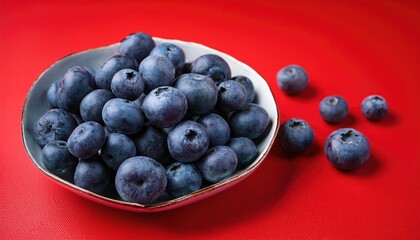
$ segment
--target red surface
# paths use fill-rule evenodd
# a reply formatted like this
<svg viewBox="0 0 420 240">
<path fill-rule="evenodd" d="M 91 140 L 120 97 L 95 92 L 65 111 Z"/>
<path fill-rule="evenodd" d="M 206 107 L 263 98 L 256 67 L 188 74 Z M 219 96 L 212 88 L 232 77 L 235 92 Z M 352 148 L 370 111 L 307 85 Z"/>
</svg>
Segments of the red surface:
<svg viewBox="0 0 420 240">
<path fill-rule="evenodd" d="M 418 1 L 229 1 L 206 2 L 164 1 L 77 1 L 23 1 L 0 0 L 0 102 L 1 106 L 0 123 L 0 239 L 107 239 L 111 238 L 172 239 L 354 239 L 420 239 L 420 210 L 419 96 L 420 84 L 420 5 Z M 233 188 L 209 199 L 172 211 L 150 214 L 132 213 L 103 206 L 80 197 L 51 182 L 32 164 L 23 147 L 20 130 L 21 112 L 25 97 L 35 79 L 54 62 L 68 54 L 117 42 L 131 32 L 144 31 L 156 36 L 199 42 L 227 53 L 250 65 L 266 79 L 273 91 L 281 114 L 281 123 L 291 117 L 303 117 L 313 126 L 316 136 L 315 146 L 303 155 L 291 158 L 282 153 L 278 146 L 274 147 L 261 167 L 251 176 Z M 366 166 L 352 173 L 343 173 L 330 166 L 323 153 L 323 144 L 328 134 L 340 127 L 353 127 L 363 132 L 370 140 L 373 154 Z M 310 76 L 310 87 L 301 95 L 289 98 L 276 87 L 275 76 L 279 68 L 292 63 L 299 64 L 305 68 Z M 318 113 L 318 104 L 323 97 L 337 93 L 347 99 L 351 114 L 347 120 L 337 125 L 329 125 L 322 121 Z M 375 93 L 382 95 L 389 101 L 390 115 L 379 123 L 368 122 L 361 114 L 360 103 L 365 96 Z"/>
</svg>

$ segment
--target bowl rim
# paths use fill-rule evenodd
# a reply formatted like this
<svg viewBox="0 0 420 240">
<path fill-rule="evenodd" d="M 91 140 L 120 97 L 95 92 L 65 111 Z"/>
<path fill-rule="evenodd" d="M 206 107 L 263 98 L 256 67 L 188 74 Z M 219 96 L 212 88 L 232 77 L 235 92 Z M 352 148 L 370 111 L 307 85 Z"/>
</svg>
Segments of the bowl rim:
<svg viewBox="0 0 420 240">
<path fill-rule="evenodd" d="M 270 120 L 271 126 L 269 132 L 274 131 L 272 136 L 267 145 L 254 161 L 250 165 L 231 176 L 221 181 L 202 188 L 192 193 L 176 198 L 165 201 L 149 204 L 142 204 L 123 201 L 100 195 L 77 186 L 72 183 L 62 179 L 43 168 L 29 149 L 25 133 L 25 118 L 27 114 L 28 101 L 36 85 L 43 76 L 60 62 L 65 59 L 72 56 L 85 54 L 94 50 L 99 51 L 119 46 L 120 42 L 114 43 L 106 46 L 102 46 L 97 48 L 93 48 L 78 52 L 69 54 L 61 58 L 44 70 L 32 84 L 26 96 L 22 110 L 21 117 L 21 134 L 25 150 L 29 156 L 33 164 L 51 180 L 57 184 L 66 188 L 97 202 L 110 206 L 126 210 L 140 212 L 154 212 L 172 209 L 201 200 L 214 194 L 217 190 L 226 188 L 241 181 L 250 175 L 263 161 L 269 153 L 274 143 L 279 130 L 279 124 L 280 116 L 276 100 L 272 91 L 265 79 L 255 70 L 248 65 L 228 54 L 196 42 L 186 41 L 175 39 L 168 39 L 157 37 L 153 37 L 154 42 L 168 42 L 181 45 L 190 44 L 194 45 L 207 51 L 213 52 L 225 59 L 229 57 L 229 60 L 234 61 L 242 68 L 245 68 L 253 72 L 264 81 L 260 84 L 265 84 L 269 91 L 274 102 L 275 108 L 274 118 Z"/>
</svg>

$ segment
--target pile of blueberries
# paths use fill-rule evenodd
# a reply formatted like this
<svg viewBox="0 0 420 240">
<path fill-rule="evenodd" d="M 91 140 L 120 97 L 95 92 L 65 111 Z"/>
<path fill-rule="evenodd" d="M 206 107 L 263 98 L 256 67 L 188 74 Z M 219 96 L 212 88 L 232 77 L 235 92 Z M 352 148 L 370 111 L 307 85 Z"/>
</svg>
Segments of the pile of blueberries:
<svg viewBox="0 0 420 240">
<path fill-rule="evenodd" d="M 113 193 L 119 199 L 130 202 L 149 204 L 165 199 L 177 198 L 198 190 L 204 186 L 219 182 L 251 164 L 257 156 L 256 141 L 262 138 L 269 128 L 270 119 L 265 109 L 254 103 L 255 95 L 254 87 L 250 79 L 242 75 L 232 76 L 230 68 L 226 61 L 218 55 L 210 54 L 203 55 L 191 62 L 185 62 L 185 52 L 178 46 L 171 43 L 156 44 L 148 34 L 141 32 L 127 36 L 120 44 L 117 54 L 109 58 L 96 72 L 83 66 L 75 66 L 68 69 L 62 78 L 52 83 L 47 94 L 50 109 L 42 115 L 36 123 L 34 131 L 39 145 L 42 149 L 42 160 L 46 168 L 52 173 L 80 187 L 99 194 Z"/>
<path fill-rule="evenodd" d="M 364 134 L 357 130 L 352 128 L 341 128 L 331 133 L 325 142 L 324 149 L 325 154 L 329 162 L 334 166 L 339 169 L 348 171 L 357 169 L 366 163 L 370 156 L 370 143 Z M 283 149 L 288 152 L 295 154 L 302 153 L 314 143 L 314 133 L 312 128 L 305 120 L 297 118 L 292 118 L 283 123 L 280 128 L 279 135 L 279 141 Z M 277 73 L 277 82 L 280 88 L 288 95 L 295 95 L 303 91 L 308 85 L 308 75 L 302 67 L 295 65 L 291 65 L 283 68 Z M 319 106 L 319 111 L 322 118 L 328 123 L 333 124 L 343 121 L 348 115 L 348 105 L 345 99 L 340 96 L 327 96 L 321 102 Z M 365 117 L 372 121 L 378 121 L 384 118 L 388 112 L 388 107 L 387 103 L 383 97 L 378 95 L 371 95 L 362 100 L 361 109 Z"/>
</svg>

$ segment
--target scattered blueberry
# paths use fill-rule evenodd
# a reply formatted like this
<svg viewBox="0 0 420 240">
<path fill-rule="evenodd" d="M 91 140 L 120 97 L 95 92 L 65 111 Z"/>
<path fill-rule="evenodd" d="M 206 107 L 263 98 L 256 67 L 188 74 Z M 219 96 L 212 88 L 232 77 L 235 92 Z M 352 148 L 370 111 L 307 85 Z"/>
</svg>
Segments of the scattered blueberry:
<svg viewBox="0 0 420 240">
<path fill-rule="evenodd" d="M 100 149 L 104 143 L 106 138 L 104 128 L 98 123 L 93 121 L 89 121 L 81 124 L 76 127 L 70 136 L 67 141 L 69 150 L 73 155 L 80 159 L 86 159 L 92 157 L 97 154 Z"/>
<path fill-rule="evenodd" d="M 175 162 L 167 167 L 166 172 L 168 184 L 167 182 L 167 190 L 170 195 L 176 198 L 180 197 L 198 190 L 201 186 L 202 182 L 202 177 L 200 171 L 194 163 L 187 163 Z"/>
<path fill-rule="evenodd" d="M 349 111 L 348 109 L 348 105 L 346 101 L 343 97 L 339 96 L 328 96 L 323 99 L 320 104 L 319 107 L 320 114 L 322 118 L 326 121 L 330 123 L 338 123 L 340 122 L 347 117 Z"/>
<path fill-rule="evenodd" d="M 64 141 L 56 140 L 50 142 L 43 147 L 42 152 L 42 161 L 45 166 L 50 172 L 59 177 L 68 181 L 72 182 L 73 180 L 75 169 L 78 163 L 78 159 L 72 155 L 70 153 L 68 149 L 67 143 Z"/>
<path fill-rule="evenodd" d="M 84 97 L 80 104 L 80 114 L 81 118 L 85 121 L 95 121 L 99 123 L 103 123 L 102 116 L 102 111 L 103 107 L 106 103 L 108 101 L 113 98 L 114 98 L 114 96 L 111 91 L 104 89 L 96 89 L 88 94 Z"/>
<path fill-rule="evenodd" d="M 110 181 L 110 175 L 109 171 L 103 162 L 101 162 L 98 158 L 94 157 L 94 158 L 84 160 L 80 160 L 76 168 L 74 176 L 74 181 L 75 185 L 82 188 L 99 194 L 107 187 Z"/>
<path fill-rule="evenodd" d="M 220 181 L 230 176 L 235 170 L 237 166 L 237 157 L 235 151 L 229 147 L 225 146 L 216 146 L 209 149 L 205 154 L 198 162 L 197 164 L 202 174 L 203 178 L 210 182 L 215 183 Z"/>
<path fill-rule="evenodd" d="M 249 138 L 253 140 L 263 135 L 270 123 L 269 116 L 265 109 L 258 105 L 252 103 L 248 103 L 243 110 L 238 111 L 234 112 L 230 117 L 228 122 L 231 130 L 231 135 L 234 137 L 245 137 Z"/>
<path fill-rule="evenodd" d="M 217 55 L 213 54 L 206 54 L 199 57 L 192 62 L 191 71 L 192 73 L 196 73 L 208 76 L 212 78 L 217 84 L 226 80 L 231 79 L 231 70 L 228 64 L 224 59 Z"/>
<path fill-rule="evenodd" d="M 112 132 L 116 132 L 125 134 L 130 135 L 135 133 L 139 131 L 143 125 L 144 121 L 144 116 L 142 110 L 135 104 L 128 100 L 119 98 L 115 98 L 108 101 L 104 106 L 102 110 L 102 117 L 105 124 Z"/>
<path fill-rule="evenodd" d="M 254 142 L 248 138 L 243 137 L 240 137 L 236 138 L 232 138 L 228 141 L 226 145 L 235 151 L 237 158 L 238 164 L 237 168 L 243 168 L 247 166 L 252 163 L 255 159 L 257 155 L 257 150 L 256 146 Z"/>
<path fill-rule="evenodd" d="M 209 114 L 204 115 L 197 119 L 197 122 L 203 125 L 206 129 L 209 136 L 210 146 L 224 145 L 229 140 L 230 136 L 230 129 L 228 124 L 225 119 L 224 119 L 220 116 L 216 114 L 211 113 Z"/>
<path fill-rule="evenodd" d="M 388 107 L 387 103 L 383 97 L 378 95 L 370 95 L 363 100 L 361 105 L 364 116 L 370 120 L 374 121 L 378 121 L 384 118 L 388 113 Z"/>
<path fill-rule="evenodd" d="M 101 157 L 103 162 L 111 169 L 116 171 L 123 161 L 127 159 L 136 155 L 136 148 L 132 140 L 127 136 L 123 134 L 119 133 L 110 133 L 107 137 L 101 149 Z"/>
<path fill-rule="evenodd" d="M 131 69 L 122 69 L 115 74 L 112 79 L 111 84 L 111 89 L 116 97 L 125 99 L 130 100 L 134 100 L 140 97 L 144 90 L 145 84 L 143 79 L 140 74 L 136 71 Z"/>
<path fill-rule="evenodd" d="M 302 67 L 295 65 L 290 65 L 281 69 L 277 74 L 277 82 L 280 87 L 286 94 L 291 95 L 295 95 L 301 92 L 307 87 L 308 83 L 308 76 L 304 69 Z"/>
<path fill-rule="evenodd" d="M 279 140 L 280 144 L 285 151 L 293 153 L 301 153 L 305 151 L 309 147 L 313 144 L 314 140 L 314 133 L 311 126 L 305 121 L 301 119 L 296 118 L 292 118 L 282 124 L 279 130 Z"/>
<path fill-rule="evenodd" d="M 126 55 L 136 59 L 136 61 L 140 63 L 141 61 L 149 55 L 152 50 L 156 45 L 154 41 L 151 36 L 146 33 L 142 32 L 132 34 L 126 37 L 121 43 L 118 49 L 118 53 L 122 55 Z"/>
</svg>

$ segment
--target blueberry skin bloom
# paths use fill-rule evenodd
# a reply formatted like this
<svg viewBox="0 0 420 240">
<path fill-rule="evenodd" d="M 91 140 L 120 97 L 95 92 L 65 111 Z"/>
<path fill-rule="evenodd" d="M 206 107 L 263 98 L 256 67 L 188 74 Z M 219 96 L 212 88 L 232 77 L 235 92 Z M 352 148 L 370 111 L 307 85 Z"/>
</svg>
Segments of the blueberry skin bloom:
<svg viewBox="0 0 420 240">
<path fill-rule="evenodd" d="M 197 122 L 203 125 L 206 129 L 209 136 L 210 144 L 210 146 L 224 145 L 229 140 L 230 136 L 230 129 L 228 124 L 225 119 L 218 115 L 213 113 L 209 114 L 204 115 L 197 119 Z"/>
<path fill-rule="evenodd" d="M 329 162 L 334 166 L 342 170 L 354 170 L 360 167 L 366 163 L 370 156 L 370 145 L 368 140 L 365 135 L 358 131 L 354 129 L 350 128 L 342 128 L 344 129 L 339 129 L 330 134 L 325 143 L 324 151 Z"/>
<path fill-rule="evenodd" d="M 125 201 L 143 204 L 151 203 L 164 193 L 167 183 L 166 171 L 161 164 L 151 158 L 143 156 L 137 156 L 125 160 L 120 166 L 116 174 L 115 181 L 115 186 L 117 191 L 121 198 Z"/>
<path fill-rule="evenodd" d="M 38 120 L 35 125 L 34 131 L 36 136 L 37 143 L 38 141 L 39 146 L 43 147 L 49 142 L 54 140 L 58 140 L 67 141 L 67 140 L 73 131 L 78 125 L 76 120 L 73 115 L 66 111 L 61 109 L 51 109 L 44 113 Z"/>
<path fill-rule="evenodd" d="M 185 54 L 183 50 L 178 46 L 174 44 L 170 43 L 163 43 L 159 45 L 158 45 L 151 51 L 150 55 L 160 54 L 165 56 L 172 62 L 175 67 L 176 73 L 177 73 L 181 72 L 184 66 L 185 62 Z"/>
<path fill-rule="evenodd" d="M 74 130 L 70 136 L 67 141 L 69 150 L 73 155 L 80 159 L 86 159 L 92 157 L 97 154 L 100 149 L 104 143 L 106 137 L 104 128 L 98 123 L 93 121 L 90 121 L 79 124 Z"/>
<path fill-rule="evenodd" d="M 185 95 L 178 89 L 173 87 L 166 86 L 164 87 L 159 87 L 153 90 L 144 98 L 142 107 L 145 115 L 148 120 L 151 124 L 161 128 L 173 127 L 183 119 L 187 111 L 188 105 L 187 99 Z"/>
<path fill-rule="evenodd" d="M 291 95 L 295 95 L 301 92 L 307 87 L 308 83 L 308 76 L 304 69 L 302 67 L 295 65 L 290 65 L 281 69 L 277 74 L 277 82 L 280 87 L 286 94 Z"/>
<path fill-rule="evenodd" d="M 206 54 L 199 57 L 192 62 L 191 71 L 192 73 L 196 73 L 208 76 L 212 78 L 217 84 L 226 80 L 231 79 L 231 70 L 228 64 L 224 59 L 217 55 L 213 54 Z"/>
<path fill-rule="evenodd" d="M 168 184 L 167 182 L 167 190 L 170 195 L 176 198 L 183 196 L 196 191 L 200 189 L 202 182 L 202 177 L 200 171 L 194 163 L 185 163 L 175 162 L 167 167 L 166 172 Z"/>
<path fill-rule="evenodd" d="M 118 54 L 129 56 L 133 58 L 138 62 L 140 62 L 149 55 L 152 50 L 156 45 L 154 41 L 151 36 L 146 33 L 142 32 L 132 34 L 126 37 L 121 43 L 118 49 Z"/>
<path fill-rule="evenodd" d="M 116 171 L 123 161 L 127 159 L 136 155 L 136 148 L 132 140 L 127 136 L 123 134 L 119 133 L 110 133 L 106 138 L 105 142 L 101 149 L 101 158 L 104 163 L 111 169 Z"/>
<path fill-rule="evenodd" d="M 100 193 L 106 188 L 110 181 L 110 175 L 109 171 L 103 162 L 96 158 L 91 158 L 93 159 L 80 160 L 76 168 L 74 178 L 74 182 L 76 186 L 77 186 L 95 193 Z"/>
<path fill-rule="evenodd" d="M 229 112 L 236 111 L 242 109 L 247 102 L 247 92 L 245 87 L 240 83 L 236 81 L 232 80 L 228 80 L 223 82 L 218 85 L 218 98 L 217 107 L 225 112 Z"/>
<path fill-rule="evenodd" d="M 235 151 L 230 148 L 226 146 L 216 146 L 209 149 L 203 157 L 199 160 L 197 164 L 202 174 L 203 178 L 212 183 L 216 183 L 230 176 L 235 170 L 237 166 L 237 157 Z"/>
<path fill-rule="evenodd" d="M 257 150 L 256 146 L 254 142 L 248 138 L 242 137 L 238 137 L 240 138 L 232 138 L 228 141 L 226 145 L 235 151 L 235 152 L 237 156 L 238 164 L 237 168 L 242 168 L 247 166 L 252 163 L 255 159 L 257 155 Z"/>
<path fill-rule="evenodd" d="M 216 83 L 209 77 L 199 74 L 191 73 L 187 73 L 189 74 L 184 74 L 176 78 L 174 86 L 176 88 L 183 92 L 187 98 L 188 106 L 187 112 L 192 115 L 197 116 L 205 114 L 211 111 L 215 106 L 217 102 L 218 95 L 218 91 Z"/>
<path fill-rule="evenodd" d="M 80 104 L 80 114 L 81 118 L 85 121 L 95 121 L 99 123 L 103 123 L 102 116 L 102 110 L 104 105 L 111 99 L 115 97 L 111 91 L 104 89 L 96 89 L 84 97 Z"/>
<path fill-rule="evenodd" d="M 111 89 L 116 97 L 121 98 L 127 99 L 132 101 L 140 97 L 144 90 L 145 84 L 143 79 L 136 70 L 129 69 L 122 69 L 115 74 L 112 79 L 111 84 Z"/>
<path fill-rule="evenodd" d="M 57 89 L 56 98 L 57 96 L 57 104 L 59 108 L 75 113 L 79 114 L 79 109 L 80 103 L 85 96 L 96 88 L 95 82 L 90 73 L 86 69 L 82 67 L 77 66 L 71 68 L 67 70 Z"/>
<path fill-rule="evenodd" d="M 59 177 L 65 180 L 72 182 L 74 177 L 75 169 L 77 165 L 79 160 L 77 158 L 70 154 L 66 141 L 55 140 L 57 141 L 52 141 L 47 144 L 42 150 L 42 161 L 45 166 L 50 172 Z"/>
<path fill-rule="evenodd" d="M 330 123 L 338 123 L 340 122 L 347 117 L 348 113 L 348 105 L 345 99 L 340 96 L 330 96 L 326 97 L 320 102 L 319 109 L 321 117 L 326 121 Z"/>
<path fill-rule="evenodd" d="M 123 69 L 128 69 L 137 70 L 139 65 L 139 63 L 133 58 L 129 56 L 123 55 L 115 55 L 111 57 L 100 67 L 95 76 L 95 80 L 96 84 L 99 88 L 110 90 L 111 90 L 111 84 L 113 76 L 119 71 Z"/>
<path fill-rule="evenodd" d="M 169 157 L 169 153 L 167 145 L 167 136 L 166 132 L 159 128 L 157 128 L 149 124 L 145 124 L 139 132 L 132 137 L 134 144 L 136 148 L 136 155 L 145 156 L 152 158 L 162 164 L 166 163 Z"/>
<path fill-rule="evenodd" d="M 239 75 L 234 77 L 231 79 L 240 83 L 245 87 L 247 94 L 247 101 L 248 103 L 252 103 L 254 100 L 256 95 L 253 83 L 252 82 L 248 77 L 241 75 Z"/>
<path fill-rule="evenodd" d="M 149 92 L 153 89 L 163 86 L 170 86 L 173 84 L 175 76 L 175 68 L 173 64 L 167 57 L 160 55 L 149 55 L 140 63 L 139 68 L 139 73 L 144 80 L 145 86 L 145 92 Z"/>
<path fill-rule="evenodd" d="M 231 135 L 234 137 L 245 137 L 249 138 L 253 140 L 263 135 L 270 123 L 269 115 L 265 109 L 258 105 L 252 103 L 248 103 L 243 110 L 237 111 L 233 113 L 230 117 L 228 122 L 231 130 Z"/>
<path fill-rule="evenodd" d="M 285 151 L 292 153 L 301 153 L 305 151 L 309 147 L 313 144 L 314 140 L 314 133 L 312 127 L 305 121 L 301 119 L 296 118 L 292 118 L 282 124 L 279 130 L 279 140 L 280 144 Z"/>
<path fill-rule="evenodd" d="M 137 105 L 130 101 L 125 99 L 115 98 L 108 101 L 104 106 L 102 110 L 102 117 L 105 124 L 112 132 L 116 132 L 121 133 L 128 135 L 134 134 L 140 130 L 144 122 L 144 116 L 142 111 Z"/>
<path fill-rule="evenodd" d="M 207 150 L 209 146 L 209 137 L 207 132 L 204 126 L 196 122 L 190 120 L 186 120 L 181 122 L 170 131 L 168 135 L 167 142 L 169 151 L 171 156 L 177 161 L 186 163 L 195 161 L 199 159 Z"/>
<path fill-rule="evenodd" d="M 385 117 L 388 113 L 388 107 L 387 103 L 383 97 L 378 95 L 370 95 L 363 100 L 361 105 L 362 111 L 365 117 L 370 120 L 373 121 L 378 121 Z"/>
</svg>

